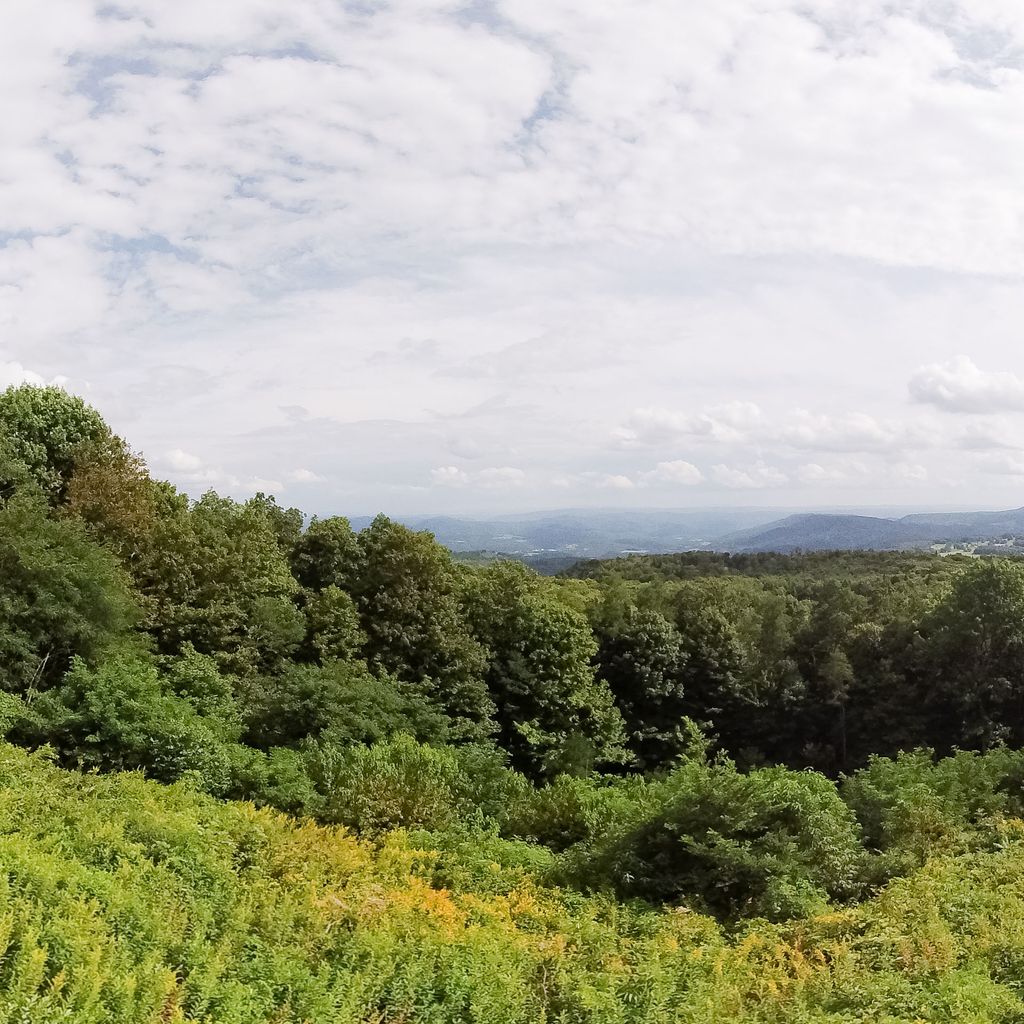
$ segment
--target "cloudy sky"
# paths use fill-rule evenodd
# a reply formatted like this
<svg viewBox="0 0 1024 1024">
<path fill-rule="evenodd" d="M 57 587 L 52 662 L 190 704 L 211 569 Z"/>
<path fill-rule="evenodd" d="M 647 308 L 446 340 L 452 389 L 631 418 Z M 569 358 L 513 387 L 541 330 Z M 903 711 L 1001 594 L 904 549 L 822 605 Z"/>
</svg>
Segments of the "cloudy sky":
<svg viewBox="0 0 1024 1024">
<path fill-rule="evenodd" d="M 90 399 L 148 459 L 154 471 L 197 494 L 209 487 L 239 495 L 265 488 L 310 511 L 352 513 L 518 509 L 584 505 L 1024 505 L 1024 6 L 1017 0 L 477 0 L 122 0 L 5 0 L 0 15 L 0 383 L 56 380 Z"/>
</svg>

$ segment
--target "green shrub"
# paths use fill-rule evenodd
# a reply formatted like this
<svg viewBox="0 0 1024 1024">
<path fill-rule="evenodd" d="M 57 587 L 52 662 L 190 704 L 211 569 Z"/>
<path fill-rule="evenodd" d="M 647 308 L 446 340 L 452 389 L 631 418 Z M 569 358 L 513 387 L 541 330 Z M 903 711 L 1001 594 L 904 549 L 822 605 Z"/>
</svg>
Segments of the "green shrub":
<svg viewBox="0 0 1024 1024">
<path fill-rule="evenodd" d="M 978 840 L 978 826 L 996 817 L 1024 815 L 1024 752 L 998 748 L 983 754 L 963 751 L 937 761 L 929 749 L 902 753 L 894 759 L 874 757 L 865 768 L 842 781 L 841 794 L 860 822 L 868 850 L 875 855 L 872 874 L 877 881 L 905 872 L 923 863 L 928 856 L 953 850 Z"/>
<path fill-rule="evenodd" d="M 411 736 L 400 735 L 390 740 L 372 745 L 338 746 L 328 740 L 308 746 L 307 763 L 309 772 L 323 798 L 321 814 L 326 821 L 348 825 L 360 831 L 377 832 L 395 828 L 419 827 L 430 830 L 443 830 L 459 822 L 479 824 L 502 817 L 508 805 L 525 791 L 526 780 L 504 767 L 504 756 L 492 749 L 476 747 L 458 748 L 434 747 L 418 743 Z"/>
<path fill-rule="evenodd" d="M 225 792 L 231 783 L 228 757 L 216 733 L 189 702 L 165 691 L 155 666 L 143 654 L 126 647 L 109 653 L 95 669 L 78 658 L 59 686 L 41 695 L 31 706 L 31 719 L 24 719 L 13 734 L 31 745 L 50 744 L 63 764 L 79 768 L 109 770 L 140 769 L 160 781 L 173 781 L 187 775 L 212 792 Z"/>
<path fill-rule="evenodd" d="M 732 762 L 723 759 L 710 763 L 698 758 L 682 764 L 654 789 L 649 800 L 637 804 L 634 814 L 591 843 L 570 850 L 565 856 L 562 877 L 581 885 L 606 884 L 623 897 L 638 897 L 657 904 L 689 904 L 728 919 L 761 916 L 777 921 L 821 910 L 830 897 L 849 897 L 855 888 L 863 856 L 854 815 L 839 797 L 832 782 L 817 773 L 770 768 L 740 773 Z"/>
</svg>

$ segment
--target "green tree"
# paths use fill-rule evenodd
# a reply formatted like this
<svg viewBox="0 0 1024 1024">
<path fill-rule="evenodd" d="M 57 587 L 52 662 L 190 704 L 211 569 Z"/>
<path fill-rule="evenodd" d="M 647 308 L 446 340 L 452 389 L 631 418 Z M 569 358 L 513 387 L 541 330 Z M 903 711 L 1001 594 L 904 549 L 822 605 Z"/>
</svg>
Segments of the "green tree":
<svg viewBox="0 0 1024 1024">
<path fill-rule="evenodd" d="M 1024 743 L 1024 565 L 1006 560 L 981 560 L 957 578 L 948 594 L 921 623 L 928 644 L 933 685 L 930 695 L 939 745 L 947 749 L 955 745 L 988 747 L 1002 740 L 1018 746 Z"/>
<path fill-rule="evenodd" d="M 303 641 L 306 623 L 293 601 L 297 587 L 279 545 L 275 527 L 261 504 L 240 504 L 210 492 L 193 505 L 172 493 L 162 494 L 152 545 L 134 568 L 137 584 L 147 603 L 148 625 L 162 654 L 174 655 L 190 643 L 196 651 L 215 657 L 223 670 L 239 675 L 263 672 L 279 664 Z"/>
<path fill-rule="evenodd" d="M 642 770 L 654 769 L 667 764 L 684 750 L 687 739 L 683 718 L 686 713 L 684 674 L 687 659 L 680 632 L 658 612 L 633 608 L 626 613 L 624 621 L 609 635 L 601 636 L 598 657 L 600 676 L 608 682 L 625 722 L 629 745 L 635 756 L 637 764 Z"/>
<path fill-rule="evenodd" d="M 124 577 L 113 555 L 92 542 L 79 522 L 51 519 L 43 499 L 21 494 L 0 508 L 0 669 L 3 688 L 17 692 L 48 687 L 63 676 L 74 656 L 93 660 L 106 644 L 129 629 L 138 613 Z"/>
<path fill-rule="evenodd" d="M 110 770 L 144 770 L 153 777 L 169 783 L 191 772 L 208 788 L 221 793 L 229 785 L 228 758 L 215 733 L 188 702 L 165 691 L 155 666 L 138 652 L 126 647 L 112 651 L 94 669 L 77 657 L 62 684 L 42 694 L 32 707 L 33 718 L 29 740 L 52 745 L 64 764 L 79 768 Z"/>
<path fill-rule="evenodd" d="M 306 656 L 311 660 L 318 660 L 323 664 L 335 660 L 346 661 L 359 658 L 364 650 L 367 638 L 361 627 L 359 614 L 354 601 L 346 592 L 333 585 L 329 585 L 319 592 L 305 592 L 303 606 L 306 622 Z"/>
<path fill-rule="evenodd" d="M 444 738 L 447 726 L 443 716 L 409 685 L 390 677 L 378 677 L 371 674 L 363 663 L 334 661 L 323 666 L 290 664 L 276 674 L 255 680 L 245 686 L 246 740 L 263 750 L 275 746 L 295 746 L 307 738 L 317 738 L 328 731 L 336 744 L 369 743 L 403 732 L 428 741 Z"/>
<path fill-rule="evenodd" d="M 691 756 L 641 802 L 631 817 L 612 826 L 589 847 L 585 845 L 566 854 L 566 876 L 588 887 L 608 884 L 622 897 L 639 897 L 655 903 L 684 904 L 732 920 L 756 915 L 778 920 L 822 911 L 830 897 L 848 897 L 854 893 L 864 860 L 856 820 L 830 781 L 820 774 L 775 767 L 742 773 L 726 758 L 710 762 Z"/>
<path fill-rule="evenodd" d="M 593 661 L 598 649 L 585 615 L 560 603 L 546 587 L 543 579 L 518 563 L 500 562 L 476 574 L 469 583 L 470 618 L 475 632 L 488 651 L 487 684 L 497 709 L 500 743 L 510 754 L 515 768 L 534 778 L 552 777 L 563 772 L 589 771 L 595 765 L 622 764 L 626 759 L 624 725 L 607 684 L 596 678 Z"/>
<path fill-rule="evenodd" d="M 492 732 L 494 706 L 484 681 L 485 651 L 470 632 L 462 605 L 460 579 L 449 553 L 427 533 L 416 533 L 379 515 L 359 536 L 360 566 L 351 591 L 356 600 L 367 639 L 366 652 L 372 667 L 414 685 L 452 719 L 454 736 L 479 740 Z"/>
<path fill-rule="evenodd" d="M 24 467 L 52 504 L 62 504 L 79 455 L 87 446 L 111 443 L 111 432 L 99 413 L 76 396 L 71 395 L 59 388 L 23 385 L 9 388 L 0 394 L 0 433 L 6 437 L 5 444 L 16 461 Z"/>
<path fill-rule="evenodd" d="M 292 547 L 291 565 L 294 576 L 304 588 L 316 592 L 333 586 L 346 590 L 352 590 L 363 566 L 363 556 L 360 544 L 347 519 L 340 517 L 321 519 L 314 518 Z"/>
</svg>

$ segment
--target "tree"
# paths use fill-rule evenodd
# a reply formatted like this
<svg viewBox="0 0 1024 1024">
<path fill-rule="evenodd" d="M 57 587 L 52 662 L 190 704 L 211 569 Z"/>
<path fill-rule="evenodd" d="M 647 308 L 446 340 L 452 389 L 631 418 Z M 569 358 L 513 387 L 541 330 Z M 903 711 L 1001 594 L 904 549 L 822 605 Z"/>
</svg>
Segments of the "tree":
<svg viewBox="0 0 1024 1024">
<path fill-rule="evenodd" d="M 852 895 L 863 860 L 856 821 L 830 781 L 818 773 L 769 768 L 743 774 L 727 758 L 709 762 L 697 755 L 684 762 L 638 806 L 631 817 L 613 825 L 591 845 L 574 852 L 566 859 L 569 876 L 588 887 L 610 885 L 622 897 L 639 897 L 655 903 L 686 904 L 730 920 L 756 915 L 779 920 L 821 911 L 829 898 Z"/>
<path fill-rule="evenodd" d="M 223 791 L 229 784 L 227 756 L 215 733 L 188 702 L 165 691 L 155 666 L 139 651 L 124 647 L 111 651 L 95 669 L 77 657 L 61 684 L 41 696 L 32 707 L 33 717 L 28 739 L 54 746 L 64 764 L 78 768 L 110 770 L 142 770 L 162 781 L 171 782 L 188 772 L 194 773 L 213 791 Z"/>
<path fill-rule="evenodd" d="M 658 612 L 633 608 L 626 613 L 624 622 L 610 634 L 602 637 L 597 658 L 600 676 L 608 682 L 625 722 L 629 745 L 641 770 L 654 769 L 667 764 L 683 751 L 688 736 L 682 718 L 686 713 L 684 673 L 687 660 L 682 638 L 677 629 Z"/>
<path fill-rule="evenodd" d="M 500 744 L 510 753 L 513 767 L 534 778 L 552 777 L 562 772 L 588 771 L 595 765 L 619 764 L 627 760 L 623 722 L 606 683 L 597 679 L 592 661 L 598 649 L 585 616 L 559 603 L 545 588 L 543 580 L 519 563 L 503 562 L 489 567 L 473 577 L 469 589 L 469 614 L 475 633 L 488 650 L 487 685 L 497 710 Z"/>
<path fill-rule="evenodd" d="M 332 586 L 351 591 L 364 563 L 360 544 L 347 519 L 340 517 L 332 517 L 322 520 L 314 518 L 307 528 L 295 542 L 291 552 L 291 566 L 294 576 L 303 587 L 316 592 Z"/>
<path fill-rule="evenodd" d="M 240 504 L 210 492 L 193 505 L 172 493 L 162 494 L 151 546 L 134 568 L 137 584 L 147 603 L 148 625 L 162 654 L 174 655 L 190 643 L 196 651 L 214 656 L 223 670 L 236 674 L 252 674 L 270 669 L 295 650 L 305 636 L 305 621 L 293 601 L 297 587 L 280 547 L 273 524 L 260 504 Z"/>
<path fill-rule="evenodd" d="M 934 684 L 930 695 L 932 708 L 936 715 L 937 741 L 945 750 L 955 745 L 986 748 L 1002 740 L 1018 746 L 1024 743 L 1024 565 L 1004 560 L 982 560 L 958 577 L 947 595 L 924 620 L 921 627 L 929 648 L 929 660 Z"/>
<path fill-rule="evenodd" d="M 261 512 L 268 522 L 278 542 L 279 548 L 286 558 L 290 557 L 301 536 L 304 519 L 303 513 L 297 507 L 285 508 L 279 505 L 275 497 L 258 491 L 246 504 Z"/>
<path fill-rule="evenodd" d="M 58 388 L 24 385 L 10 388 L 0 394 L 0 434 L 5 435 L 10 454 L 24 467 L 52 504 L 62 504 L 80 452 L 88 445 L 111 444 L 111 432 L 99 413 L 81 399 Z"/>
<path fill-rule="evenodd" d="M 16 692 L 49 687 L 63 676 L 75 655 L 91 661 L 113 639 L 123 634 L 135 621 L 138 613 L 125 579 L 113 555 L 92 542 L 79 522 L 52 519 L 41 496 L 19 495 L 0 508 L 0 687 Z"/>
<path fill-rule="evenodd" d="M 244 684 L 247 743 L 263 749 L 278 746 L 296 746 L 304 740 L 328 733 L 335 744 L 370 743 L 403 732 L 424 740 L 443 739 L 446 731 L 444 718 L 409 686 L 389 677 L 373 677 L 363 663 L 335 661 L 323 666 L 290 664 L 276 674 Z"/>
<path fill-rule="evenodd" d="M 124 442 L 112 435 L 97 442 L 89 442 L 79 447 L 66 493 L 66 513 L 85 523 L 91 535 L 115 553 L 129 572 L 152 544 L 159 504 L 159 488 L 150 477 L 142 458 L 130 450 Z"/>
<path fill-rule="evenodd" d="M 303 607 L 306 623 L 306 655 L 309 660 L 317 660 L 324 664 L 336 660 L 346 661 L 360 658 L 366 645 L 367 638 L 361 627 L 359 614 L 352 597 L 337 586 L 329 585 L 320 591 L 304 593 Z"/>
<path fill-rule="evenodd" d="M 452 719 L 454 737 L 479 740 L 491 733 L 494 706 L 484 681 L 485 651 L 471 634 L 461 603 L 460 580 L 448 552 L 427 533 L 416 533 L 379 515 L 359 536 L 360 565 L 350 591 L 356 599 L 367 640 L 366 655 L 372 667 L 414 685 Z"/>
</svg>

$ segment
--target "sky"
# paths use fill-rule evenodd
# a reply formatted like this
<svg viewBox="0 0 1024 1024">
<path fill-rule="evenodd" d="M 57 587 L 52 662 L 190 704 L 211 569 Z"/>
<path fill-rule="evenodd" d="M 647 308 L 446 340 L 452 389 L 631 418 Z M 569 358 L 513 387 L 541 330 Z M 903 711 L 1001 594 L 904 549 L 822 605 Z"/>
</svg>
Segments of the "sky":
<svg viewBox="0 0 1024 1024">
<path fill-rule="evenodd" d="M 0 384 L 56 382 L 91 401 L 162 477 L 197 495 L 209 488 L 242 497 L 259 489 L 318 514 L 509 511 L 573 506 L 1024 506 L 1024 6 L 1017 0 L 481 0 L 123 0 L 5 0 L 0 11 Z"/>
</svg>

